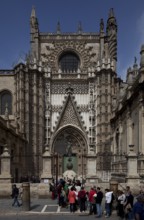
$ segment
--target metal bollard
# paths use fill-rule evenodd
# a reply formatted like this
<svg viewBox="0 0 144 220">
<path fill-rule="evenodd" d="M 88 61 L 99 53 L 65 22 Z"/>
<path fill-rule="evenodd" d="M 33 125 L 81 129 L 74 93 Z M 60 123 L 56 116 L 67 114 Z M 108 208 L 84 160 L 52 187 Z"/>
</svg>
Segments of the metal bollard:
<svg viewBox="0 0 144 220">
<path fill-rule="evenodd" d="M 29 211 L 30 209 L 30 183 L 29 182 L 25 182 L 23 183 L 22 184 L 22 190 L 23 188 L 22 197 L 22 209 L 25 211 Z"/>
</svg>

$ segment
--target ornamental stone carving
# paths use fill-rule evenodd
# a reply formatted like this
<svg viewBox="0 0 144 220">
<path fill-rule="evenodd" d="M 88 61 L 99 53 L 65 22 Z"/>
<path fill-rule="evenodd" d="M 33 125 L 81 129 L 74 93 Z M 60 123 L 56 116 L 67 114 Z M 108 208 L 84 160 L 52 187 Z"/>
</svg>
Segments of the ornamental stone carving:
<svg viewBox="0 0 144 220">
<path fill-rule="evenodd" d="M 67 124 L 71 124 L 75 125 L 79 127 L 81 127 L 77 117 L 76 116 L 75 111 L 73 107 L 72 103 L 69 99 L 69 101 L 67 105 L 66 109 L 62 118 L 61 119 L 60 127 L 65 125 Z"/>
<path fill-rule="evenodd" d="M 51 89 L 51 93 L 54 94 L 65 94 L 66 92 L 65 93 L 67 86 L 68 85 L 64 82 L 58 83 L 54 82 L 52 85 Z M 88 84 L 84 83 L 73 83 L 72 88 L 73 86 L 73 94 L 88 94 Z"/>
<path fill-rule="evenodd" d="M 98 52 L 97 43 L 96 45 L 92 44 L 86 44 L 86 42 L 81 40 L 82 41 L 77 41 L 65 40 L 64 42 L 62 41 L 60 42 L 56 41 L 52 43 L 43 43 L 41 52 L 41 56 L 42 62 L 44 66 L 47 65 L 48 62 L 52 69 L 52 72 L 58 72 L 59 67 L 58 64 L 58 58 L 60 54 L 64 51 L 75 51 L 80 57 L 82 61 L 80 67 L 81 67 L 83 71 L 87 69 L 91 63 L 93 66 L 96 62 L 97 60 L 97 50 Z"/>
<path fill-rule="evenodd" d="M 77 105 L 77 108 L 79 112 L 89 112 L 89 106 L 87 105 Z M 52 108 L 52 112 L 60 112 L 62 110 L 62 106 L 60 105 L 53 105 Z"/>
</svg>

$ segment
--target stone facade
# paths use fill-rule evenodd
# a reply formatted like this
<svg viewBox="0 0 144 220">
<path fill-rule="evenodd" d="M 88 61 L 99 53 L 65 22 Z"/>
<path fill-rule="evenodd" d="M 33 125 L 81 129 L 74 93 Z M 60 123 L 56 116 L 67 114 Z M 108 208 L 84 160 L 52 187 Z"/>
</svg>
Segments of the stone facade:
<svg viewBox="0 0 144 220">
<path fill-rule="evenodd" d="M 126 82 L 121 81 L 119 85 L 119 89 L 120 91 L 117 97 L 113 106 L 113 116 L 111 121 L 112 129 L 112 151 L 114 155 L 112 165 L 112 174 L 113 178 L 118 178 L 122 181 L 133 179 L 143 181 L 144 175 L 143 177 L 144 163 L 144 138 L 143 134 L 144 130 L 144 46 L 142 46 L 141 51 L 141 57 L 140 66 L 139 68 L 136 62 L 136 58 L 134 63 L 133 68 L 128 68 L 127 73 L 127 78 Z"/>
<path fill-rule="evenodd" d="M 142 95 L 140 95 L 141 99 L 131 96 L 138 102 L 131 102 L 132 104 L 128 111 L 124 111 L 120 118 L 116 116 L 121 112 L 120 107 L 115 107 L 122 105 L 126 106 L 127 102 L 122 101 L 118 106 L 118 101 L 122 100 L 122 96 L 124 89 L 128 97 L 137 91 L 135 87 L 127 87 L 127 82 L 125 83 L 116 75 L 117 57 L 117 25 L 113 10 L 114 9 L 110 9 L 105 31 L 103 19 L 101 19 L 98 33 L 84 33 L 80 24 L 76 33 L 62 33 L 59 22 L 56 33 L 43 33 L 39 31 L 38 18 L 37 20 L 35 9 L 32 9 L 30 21 L 31 47 L 30 54 L 27 55 L 25 63 L 20 63 L 11 70 L 0 71 L 0 92 L 6 91 L 10 92 L 12 99 L 11 115 L 8 108 L 9 117 L 12 124 L 17 123 L 19 131 L 26 140 L 28 144 L 24 164 L 28 165 L 26 171 L 28 175 L 32 175 L 39 176 L 43 182 L 49 179 L 62 177 L 64 173 L 70 173 L 80 180 L 84 179 L 89 183 L 95 183 L 99 181 L 108 181 L 118 166 L 118 171 L 124 168 L 127 173 L 127 160 L 122 161 L 124 156 L 119 156 L 121 152 L 126 153 L 130 144 L 135 144 L 134 152 L 143 152 L 143 141 L 142 136 L 143 122 L 141 119 L 143 108 Z M 128 127 L 132 127 L 131 116 L 136 121 L 135 125 L 139 127 L 139 133 L 134 129 L 136 137 Z M 141 160 L 135 157 L 136 161 L 143 166 Z M 5 117 L 1 110 L 1 117 Z M 141 125 L 137 124 L 137 118 Z M 141 138 L 138 143 L 137 137 Z M 0 95 L 2 101 L 4 96 Z M 136 151 L 138 145 L 140 150 Z M 123 144 L 116 143 L 123 141 Z M 138 70 L 134 70 L 136 75 Z M 128 73 L 129 81 L 131 77 Z M 126 135 L 125 128 L 128 132 Z M 5 101 L 1 102 L 1 106 Z M 123 125 L 127 122 L 127 126 Z"/>
<path fill-rule="evenodd" d="M 12 119 L 10 120 L 8 116 L 5 115 L 4 118 L 0 117 L 0 165 L 0 183 L 18 182 L 20 178 L 21 175 L 26 175 L 28 168 L 26 163 L 27 147 L 28 146 L 27 141 L 24 137 L 22 133 L 21 133 L 16 125 L 12 125 Z"/>
</svg>

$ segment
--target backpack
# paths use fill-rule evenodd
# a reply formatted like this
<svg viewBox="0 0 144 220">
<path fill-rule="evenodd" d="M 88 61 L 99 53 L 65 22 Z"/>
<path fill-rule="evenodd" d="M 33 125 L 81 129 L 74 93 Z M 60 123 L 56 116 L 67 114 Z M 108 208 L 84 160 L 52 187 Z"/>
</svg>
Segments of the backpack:
<svg viewBox="0 0 144 220">
<path fill-rule="evenodd" d="M 15 194 L 18 195 L 19 193 L 19 189 L 17 188 L 15 188 Z"/>
<path fill-rule="evenodd" d="M 81 198 L 79 199 L 86 200 L 86 193 L 84 191 L 80 191 L 79 197 Z"/>
</svg>

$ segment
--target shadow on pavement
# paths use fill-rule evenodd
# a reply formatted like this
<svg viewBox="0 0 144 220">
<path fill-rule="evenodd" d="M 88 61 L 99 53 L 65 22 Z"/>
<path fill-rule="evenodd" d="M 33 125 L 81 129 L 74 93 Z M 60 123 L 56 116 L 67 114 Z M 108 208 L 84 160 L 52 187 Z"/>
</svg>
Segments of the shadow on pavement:
<svg viewBox="0 0 144 220">
<path fill-rule="evenodd" d="M 30 208 L 30 212 L 31 211 L 36 208 L 41 206 L 38 204 L 34 205 L 33 204 Z"/>
</svg>

